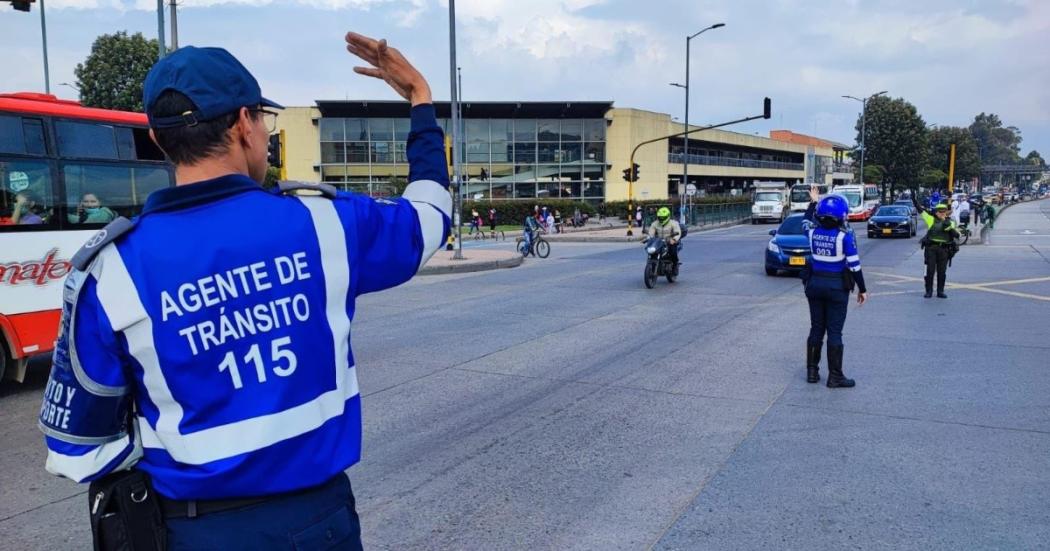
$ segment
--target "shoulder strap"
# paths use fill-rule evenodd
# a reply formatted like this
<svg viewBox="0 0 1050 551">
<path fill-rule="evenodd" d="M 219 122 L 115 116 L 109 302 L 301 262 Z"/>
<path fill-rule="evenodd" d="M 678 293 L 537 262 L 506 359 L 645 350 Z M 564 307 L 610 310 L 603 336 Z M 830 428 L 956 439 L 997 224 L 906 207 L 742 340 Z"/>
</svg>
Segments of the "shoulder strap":
<svg viewBox="0 0 1050 551">
<path fill-rule="evenodd" d="M 288 195 L 315 196 L 319 195 L 331 199 L 335 199 L 337 195 L 337 189 L 329 184 L 295 181 L 278 181 L 277 188 L 281 194 Z"/>
<path fill-rule="evenodd" d="M 73 257 L 71 263 L 76 270 L 85 271 L 97 254 L 107 245 L 134 228 L 135 223 L 124 217 L 118 217 L 108 224 L 89 239 Z"/>
</svg>

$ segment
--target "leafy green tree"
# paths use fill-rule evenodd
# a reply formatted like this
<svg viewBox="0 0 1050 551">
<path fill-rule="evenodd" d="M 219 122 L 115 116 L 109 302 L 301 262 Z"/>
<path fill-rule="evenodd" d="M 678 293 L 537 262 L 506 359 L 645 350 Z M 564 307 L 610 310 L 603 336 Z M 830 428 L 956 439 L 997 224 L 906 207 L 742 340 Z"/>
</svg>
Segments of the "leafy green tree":
<svg viewBox="0 0 1050 551">
<path fill-rule="evenodd" d="M 272 167 L 268 167 L 262 187 L 266 189 L 270 189 L 276 186 L 278 181 L 280 180 L 280 169 L 270 166 Z"/>
<path fill-rule="evenodd" d="M 885 168 L 879 165 L 873 164 L 866 164 L 864 170 L 864 175 L 863 182 L 868 183 L 881 184 L 885 175 Z"/>
<path fill-rule="evenodd" d="M 956 180 L 969 180 L 979 175 L 981 163 L 977 143 L 967 128 L 959 127 L 939 127 L 929 132 L 928 168 L 938 170 L 946 175 L 949 171 L 950 153 L 950 144 L 956 144 L 955 176 Z"/>
<path fill-rule="evenodd" d="M 139 112 L 143 112 L 143 82 L 149 70 L 158 59 L 158 42 L 154 39 L 146 39 L 140 32 L 129 36 L 125 30 L 113 34 L 99 36 L 92 45 L 91 52 L 83 63 L 78 64 L 74 71 L 79 89 L 81 102 L 86 106 Z"/>
<path fill-rule="evenodd" d="M 1031 150 L 1025 158 L 1025 163 L 1037 166 L 1045 167 L 1046 163 L 1037 150 Z"/>
<path fill-rule="evenodd" d="M 1008 164 L 1014 164 L 1020 162 L 1019 156 L 1021 139 L 1020 131 L 1014 126 L 1004 127 L 999 117 L 994 114 L 987 114 L 983 112 L 976 116 L 969 128 L 971 134 L 976 142 L 981 163 L 985 165 Z"/>
<path fill-rule="evenodd" d="M 870 99 L 867 104 L 866 140 L 861 140 L 862 119 L 859 115 L 856 123 L 857 143 L 866 142 L 865 163 L 882 166 L 884 173 L 880 184 L 882 196 L 888 200 L 891 190 L 899 188 L 915 189 L 926 163 L 928 151 L 927 132 L 925 124 L 914 105 L 901 98 L 892 99 L 882 95 Z"/>
</svg>

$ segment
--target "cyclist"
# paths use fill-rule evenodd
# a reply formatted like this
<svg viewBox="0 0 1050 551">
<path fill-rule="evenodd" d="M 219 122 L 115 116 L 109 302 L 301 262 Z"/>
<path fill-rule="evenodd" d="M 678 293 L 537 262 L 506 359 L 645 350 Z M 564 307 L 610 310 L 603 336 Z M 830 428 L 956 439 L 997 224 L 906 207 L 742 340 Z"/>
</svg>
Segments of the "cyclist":
<svg viewBox="0 0 1050 551">
<path fill-rule="evenodd" d="M 536 232 L 539 230 L 540 226 L 536 216 L 530 215 L 526 215 L 523 225 L 523 238 L 526 251 L 531 252 L 532 250 L 532 245 Z"/>
</svg>

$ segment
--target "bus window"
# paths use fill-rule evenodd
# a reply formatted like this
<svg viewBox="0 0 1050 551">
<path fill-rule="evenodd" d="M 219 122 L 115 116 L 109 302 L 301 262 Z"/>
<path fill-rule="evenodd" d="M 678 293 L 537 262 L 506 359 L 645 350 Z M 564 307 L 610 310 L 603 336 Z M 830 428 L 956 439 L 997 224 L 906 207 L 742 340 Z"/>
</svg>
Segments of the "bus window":
<svg viewBox="0 0 1050 551">
<path fill-rule="evenodd" d="M 58 149 L 58 154 L 62 157 L 108 159 L 118 159 L 118 149 L 113 126 L 104 124 L 87 122 L 55 121 L 55 127 Z"/>
<path fill-rule="evenodd" d="M 48 162 L 37 160 L 9 160 L 0 160 L 0 215 L 0 231 L 9 231 L 19 226 L 45 227 L 54 224 L 54 202 L 50 168 Z"/>
<path fill-rule="evenodd" d="M 139 213 L 148 195 L 156 190 L 171 186 L 171 178 L 168 169 L 161 166 L 65 163 L 62 168 L 65 186 L 67 221 L 74 224 L 104 224 L 119 216 L 131 218 Z"/>
<path fill-rule="evenodd" d="M 39 155 L 45 155 L 46 151 L 42 121 L 40 119 L 26 118 L 15 116 L 0 116 L 0 153 Z"/>
</svg>

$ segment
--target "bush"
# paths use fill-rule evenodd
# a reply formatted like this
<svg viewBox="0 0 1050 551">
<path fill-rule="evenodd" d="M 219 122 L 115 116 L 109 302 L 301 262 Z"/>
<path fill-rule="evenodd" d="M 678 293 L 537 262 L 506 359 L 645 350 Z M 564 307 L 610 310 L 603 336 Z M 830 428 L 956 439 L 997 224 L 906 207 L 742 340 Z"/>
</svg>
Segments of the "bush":
<svg viewBox="0 0 1050 551">
<path fill-rule="evenodd" d="M 465 224 L 469 222 L 472 209 L 476 209 L 481 216 L 484 224 L 488 224 L 488 212 L 490 208 L 495 208 L 497 212 L 497 224 L 521 224 L 527 215 L 532 214 L 534 206 L 547 207 L 549 211 L 559 210 L 563 221 L 568 222 L 572 217 L 574 209 L 578 208 L 581 213 L 594 217 L 597 213 L 596 207 L 588 203 L 566 199 L 532 199 L 528 200 L 500 201 L 479 201 L 467 200 L 463 201 L 463 214 L 460 221 Z"/>
</svg>

